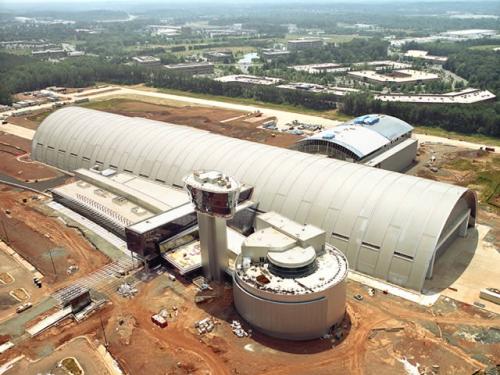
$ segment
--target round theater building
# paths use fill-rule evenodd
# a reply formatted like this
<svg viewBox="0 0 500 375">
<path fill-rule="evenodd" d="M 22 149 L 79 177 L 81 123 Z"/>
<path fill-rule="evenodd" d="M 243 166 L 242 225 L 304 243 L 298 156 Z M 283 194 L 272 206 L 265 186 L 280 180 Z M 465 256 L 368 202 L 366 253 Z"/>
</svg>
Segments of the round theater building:
<svg viewBox="0 0 500 375">
<path fill-rule="evenodd" d="M 329 332 L 333 326 L 342 322 L 345 315 L 346 281 L 348 266 L 345 255 L 330 245 L 325 244 L 326 236 L 324 231 L 311 225 L 299 224 L 274 212 L 269 212 L 256 217 L 256 231 L 243 242 L 241 251 L 235 262 L 233 290 L 235 307 L 241 316 L 256 329 L 268 335 L 288 340 L 305 340 L 318 338 Z"/>
</svg>

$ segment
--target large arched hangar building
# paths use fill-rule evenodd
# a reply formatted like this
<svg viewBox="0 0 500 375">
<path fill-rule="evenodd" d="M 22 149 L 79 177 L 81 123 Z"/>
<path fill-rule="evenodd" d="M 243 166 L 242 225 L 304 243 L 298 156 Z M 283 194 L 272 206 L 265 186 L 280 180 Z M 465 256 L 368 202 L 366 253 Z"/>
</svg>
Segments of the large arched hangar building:
<svg viewBox="0 0 500 375">
<path fill-rule="evenodd" d="M 182 178 L 197 169 L 219 170 L 254 188 L 253 199 L 259 202 L 259 210 L 277 212 L 299 223 L 308 223 L 326 230 L 327 241 L 345 254 L 352 269 L 416 290 L 421 290 L 426 278 L 432 276 L 434 261 L 457 236 L 466 234 L 467 227 L 475 225 L 476 199 L 474 192 L 466 188 L 286 149 L 231 138 L 192 128 L 144 119 L 128 117 L 75 107 L 57 110 L 45 119 L 38 129 L 33 140 L 32 155 L 33 159 L 67 170 L 91 167 L 95 165 L 132 173 L 166 184 L 182 186 Z"/>
</svg>

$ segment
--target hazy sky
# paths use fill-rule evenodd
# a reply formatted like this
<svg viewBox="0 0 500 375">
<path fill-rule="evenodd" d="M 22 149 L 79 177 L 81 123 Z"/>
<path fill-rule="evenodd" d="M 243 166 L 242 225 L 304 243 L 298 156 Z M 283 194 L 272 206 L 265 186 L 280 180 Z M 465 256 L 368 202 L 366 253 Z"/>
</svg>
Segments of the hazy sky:
<svg viewBox="0 0 500 375">
<path fill-rule="evenodd" d="M 187 5 L 189 7 L 197 4 L 209 6 L 216 6 L 220 4 L 226 4 L 233 9 L 239 5 L 243 7 L 248 7 L 254 5 L 260 5 L 279 4 L 285 6 L 288 4 L 306 4 L 311 3 L 315 4 L 356 3 L 374 4 L 381 3 L 397 3 L 401 4 L 420 3 L 440 3 L 447 2 L 451 4 L 489 3 L 491 8 L 491 4 L 500 4 L 500 0 L 409 0 L 113 0 L 109 1 L 105 0 L 0 0 L 0 12 L 5 11 L 41 11 L 45 10 L 56 11 L 80 11 L 98 9 L 102 9 L 132 11 L 136 9 L 140 9 L 142 5 L 151 6 L 158 8 L 166 8 L 170 6 L 174 6 L 180 8 Z"/>
<path fill-rule="evenodd" d="M 311 0 L 238 0 L 237 1 L 231 0 L 138 0 L 120 0 L 118 1 L 94 0 L 13 0 L 0 0 L 0 6 L 5 5 L 11 6 L 20 3 L 46 4 L 48 5 L 52 3 L 65 3 L 69 5 L 90 4 L 99 5 L 104 8 L 108 5 L 114 6 L 125 3 L 139 5 L 144 2 L 167 6 L 170 4 L 183 4 L 187 3 L 191 4 L 202 3 L 206 4 L 227 3 L 235 5 L 240 1 L 242 5 L 245 5 L 253 3 L 261 3 L 265 4 L 274 3 L 284 4 L 291 3 L 302 3 L 306 4 L 309 2 L 316 3 L 350 3 L 354 2 L 363 3 L 387 3 L 391 2 L 398 3 L 404 2 L 408 3 L 433 2 L 485 2 L 484 0 L 426 0 L 422 1 L 416 0 Z M 487 0 L 486 2 L 493 2 Z"/>
</svg>

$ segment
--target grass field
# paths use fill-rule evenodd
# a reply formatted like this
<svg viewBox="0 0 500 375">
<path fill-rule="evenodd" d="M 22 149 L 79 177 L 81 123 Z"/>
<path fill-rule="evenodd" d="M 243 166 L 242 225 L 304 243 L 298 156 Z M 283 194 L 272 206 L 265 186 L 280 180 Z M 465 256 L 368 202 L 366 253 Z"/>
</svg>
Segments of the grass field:
<svg viewBox="0 0 500 375">
<path fill-rule="evenodd" d="M 469 49 L 476 50 L 492 50 L 496 48 L 500 48 L 500 44 L 495 44 L 497 45 L 482 45 L 469 47 Z"/>
<path fill-rule="evenodd" d="M 492 203 L 498 198 L 500 187 L 500 156 L 494 156 L 486 155 L 487 159 L 480 162 L 479 161 L 468 158 L 459 157 L 446 164 L 447 167 L 453 170 L 469 173 L 469 179 L 467 182 L 467 187 L 474 189 L 478 193 L 480 202 L 487 202 Z"/>
<path fill-rule="evenodd" d="M 475 134 L 469 135 L 446 130 L 439 128 L 435 127 L 419 126 L 415 126 L 414 132 L 417 133 L 425 134 L 447 138 L 477 143 L 481 143 L 486 145 L 490 145 L 496 147 L 500 147 L 500 138 L 491 137 L 479 134 Z"/>
</svg>

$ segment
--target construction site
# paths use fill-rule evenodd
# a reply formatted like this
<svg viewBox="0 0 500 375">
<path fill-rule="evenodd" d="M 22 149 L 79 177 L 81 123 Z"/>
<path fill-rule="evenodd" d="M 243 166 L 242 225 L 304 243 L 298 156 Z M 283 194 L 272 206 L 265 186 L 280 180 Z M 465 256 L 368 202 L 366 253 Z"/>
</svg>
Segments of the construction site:
<svg viewBox="0 0 500 375">
<path fill-rule="evenodd" d="M 117 91 L 88 92 L 91 103 L 9 118 L 0 135 L 0 374 L 308 374 L 494 374 L 500 364 L 500 307 L 496 299 L 500 271 L 490 266 L 500 261 L 499 155 L 490 148 L 466 148 L 439 142 L 419 142 L 416 157 L 402 174 L 288 149 L 303 137 L 266 128 L 265 124 L 283 122 L 277 112 L 203 106 L 152 96 L 113 96 Z M 410 240 L 389 244 L 379 240 L 379 233 L 394 237 L 394 221 L 384 226 L 384 214 L 394 208 Z M 388 198 L 380 196 L 383 208 L 375 205 L 372 193 L 361 188 L 383 184 Z M 365 227 L 356 223 L 363 214 L 357 200 L 373 210 Z M 399 201 L 397 190 L 405 182 L 417 186 Z M 440 208 L 430 220 L 426 215 L 439 201 Z M 431 221 L 423 233 L 412 231 Z M 479 296 L 489 288 L 491 297 Z M 411 243 L 422 243 L 414 252 Z M 366 229 L 361 240 L 354 237 Z"/>
</svg>

